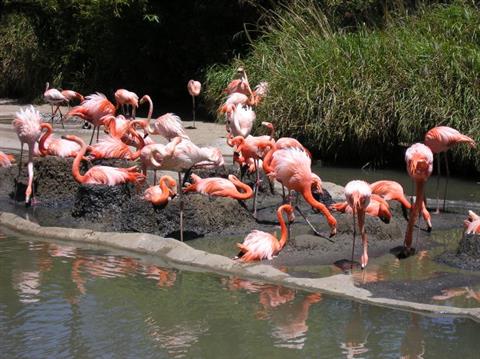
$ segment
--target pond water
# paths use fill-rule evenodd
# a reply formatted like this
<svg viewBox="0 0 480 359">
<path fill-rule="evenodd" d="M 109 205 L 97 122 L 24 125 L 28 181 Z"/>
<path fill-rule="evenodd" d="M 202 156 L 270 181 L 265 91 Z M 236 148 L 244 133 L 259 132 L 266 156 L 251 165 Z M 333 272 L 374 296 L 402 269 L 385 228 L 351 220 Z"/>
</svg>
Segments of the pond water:
<svg viewBox="0 0 480 359">
<path fill-rule="evenodd" d="M 41 358 L 108 358 L 112 357 L 167 358 L 378 358 L 396 358 L 400 356 L 447 358 L 476 356 L 480 350 L 478 338 L 480 324 L 468 319 L 445 317 L 431 317 L 362 304 L 329 296 L 233 278 L 168 268 L 150 257 L 135 258 L 93 247 L 76 247 L 65 243 L 35 240 L 3 230 L 0 236 L 0 348 L 4 357 Z"/>
</svg>

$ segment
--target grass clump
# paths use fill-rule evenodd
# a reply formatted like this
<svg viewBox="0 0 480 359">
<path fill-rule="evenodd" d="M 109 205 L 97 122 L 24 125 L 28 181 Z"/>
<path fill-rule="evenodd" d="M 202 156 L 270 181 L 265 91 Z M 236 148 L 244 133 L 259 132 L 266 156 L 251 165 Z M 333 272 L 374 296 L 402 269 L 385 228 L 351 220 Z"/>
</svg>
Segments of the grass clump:
<svg viewBox="0 0 480 359">
<path fill-rule="evenodd" d="M 259 39 L 252 43 L 251 51 L 245 59 L 237 59 L 227 66 L 217 66 L 210 68 L 207 74 L 207 96 L 211 103 L 219 104 L 223 99 L 222 90 L 231 78 L 237 66 L 241 64 L 246 67 L 252 84 L 266 79 L 271 87 L 269 95 L 257 110 L 258 118 L 273 122 L 281 135 L 296 137 L 325 160 L 355 163 L 373 162 L 381 165 L 393 162 L 392 158 L 403 161 L 402 156 L 398 156 L 399 144 L 408 144 L 422 140 L 427 130 L 437 125 L 451 126 L 480 142 L 479 100 L 480 96 L 480 10 L 462 1 L 447 5 L 432 5 L 419 10 L 416 15 L 401 18 L 381 29 L 362 28 L 354 32 L 346 32 L 332 27 L 314 0 L 295 1 L 276 11 Z M 480 170 L 480 151 L 459 146 L 452 152 L 459 167 Z"/>
</svg>

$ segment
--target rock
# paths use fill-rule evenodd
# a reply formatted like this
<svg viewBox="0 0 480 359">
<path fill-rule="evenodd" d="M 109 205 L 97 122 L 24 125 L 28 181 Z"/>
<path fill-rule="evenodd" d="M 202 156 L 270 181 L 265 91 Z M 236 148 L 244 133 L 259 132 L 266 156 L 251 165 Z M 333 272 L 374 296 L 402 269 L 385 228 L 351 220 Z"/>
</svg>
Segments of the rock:
<svg viewBox="0 0 480 359">
<path fill-rule="evenodd" d="M 460 241 L 456 252 L 451 252 L 447 251 L 435 257 L 435 261 L 451 266 L 462 269 L 467 270 L 480 270 L 480 235 L 470 234 L 466 235 L 465 233 Z"/>
<path fill-rule="evenodd" d="M 468 255 L 475 258 L 480 259 L 480 235 L 470 234 L 465 234 L 462 238 L 457 249 L 457 255 L 464 254 Z"/>
</svg>

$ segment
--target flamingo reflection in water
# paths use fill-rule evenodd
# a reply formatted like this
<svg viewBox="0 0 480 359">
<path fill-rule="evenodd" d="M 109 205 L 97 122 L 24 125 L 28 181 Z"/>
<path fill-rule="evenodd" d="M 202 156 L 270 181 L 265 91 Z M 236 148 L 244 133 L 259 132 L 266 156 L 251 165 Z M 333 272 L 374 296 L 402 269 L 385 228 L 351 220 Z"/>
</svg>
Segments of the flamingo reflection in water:
<svg viewBox="0 0 480 359">
<path fill-rule="evenodd" d="M 305 296 L 302 301 L 298 301 L 294 302 L 296 295 L 296 291 L 281 286 L 257 283 L 233 277 L 222 281 L 227 289 L 233 291 L 244 290 L 250 293 L 258 293 L 261 307 L 256 314 L 256 318 L 260 320 L 269 320 L 272 325 L 272 336 L 275 340 L 275 346 L 296 349 L 302 349 L 305 343 L 308 330 L 307 322 L 310 306 L 315 303 L 321 301 L 322 297 L 319 293 L 313 293 Z"/>
<path fill-rule="evenodd" d="M 369 333 L 365 331 L 365 326 L 362 315 L 362 305 L 358 303 L 352 302 L 352 313 L 350 319 L 347 324 L 345 328 L 345 341 L 340 343 L 340 348 L 345 357 L 349 359 L 359 358 L 359 356 L 368 352 L 369 350 L 367 346 Z"/>
</svg>

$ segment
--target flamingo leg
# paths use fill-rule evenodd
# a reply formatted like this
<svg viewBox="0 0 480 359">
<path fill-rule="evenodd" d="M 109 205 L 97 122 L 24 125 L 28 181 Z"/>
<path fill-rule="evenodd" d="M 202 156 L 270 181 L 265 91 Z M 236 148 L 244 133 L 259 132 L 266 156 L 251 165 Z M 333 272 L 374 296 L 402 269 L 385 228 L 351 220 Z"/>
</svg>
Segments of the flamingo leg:
<svg viewBox="0 0 480 359">
<path fill-rule="evenodd" d="M 94 126 L 93 129 L 92 135 L 90 139 L 89 145 L 90 145 L 92 144 L 95 132 L 96 126 Z"/>
<path fill-rule="evenodd" d="M 353 226 L 353 242 L 352 246 L 351 263 L 351 270 L 353 270 L 354 256 L 354 252 L 356 236 L 356 231 L 355 214 L 355 208 L 352 208 Z"/>
<path fill-rule="evenodd" d="M 447 192 L 449 177 L 449 173 L 448 156 L 446 151 L 444 155 L 445 160 L 446 172 L 446 179 L 444 191 L 443 202 L 443 212 L 445 212 L 446 208 L 446 200 Z"/>
<path fill-rule="evenodd" d="M 29 148 L 28 169 L 28 183 L 27 188 L 25 194 L 25 203 L 28 205 L 30 202 L 30 196 L 32 195 L 33 189 L 33 177 L 34 173 L 33 166 L 33 144 L 31 144 L 30 146 L 29 144 Z"/>
<path fill-rule="evenodd" d="M 192 112 L 193 126 L 191 126 L 195 129 L 196 128 L 195 125 L 195 119 L 196 115 L 195 106 L 195 96 L 192 96 Z"/>
<path fill-rule="evenodd" d="M 64 126 L 64 122 L 63 115 L 60 108 L 60 105 L 57 106 L 57 107 L 59 114 L 60 112 L 60 116 L 61 124 L 63 129 L 65 128 Z"/>
<path fill-rule="evenodd" d="M 53 125 L 54 112 L 53 105 L 52 103 L 51 105 L 51 124 Z"/>
<path fill-rule="evenodd" d="M 183 192 L 182 188 L 179 189 L 180 199 L 180 239 L 183 243 L 183 211 L 184 207 L 183 198 Z M 182 183 L 182 179 L 181 172 L 178 172 L 178 176 L 179 180 L 178 183 L 180 184 Z"/>
<path fill-rule="evenodd" d="M 257 200 L 258 190 L 258 186 L 260 182 L 259 174 L 258 169 L 258 164 L 256 159 L 254 159 L 255 170 L 256 176 L 256 180 L 254 192 L 253 211 L 253 216 L 256 220 L 257 216 Z"/>
<path fill-rule="evenodd" d="M 18 176 L 20 176 L 22 167 L 23 151 L 23 149 L 24 143 L 21 143 L 21 149 L 19 162 L 18 169 Z"/>
<path fill-rule="evenodd" d="M 368 240 L 365 229 L 365 213 L 363 210 L 358 212 L 357 211 L 359 229 L 360 229 L 362 241 L 363 251 L 363 253 L 361 257 L 361 268 L 363 269 L 367 266 L 368 262 Z"/>
<path fill-rule="evenodd" d="M 437 153 L 436 158 L 437 156 L 437 172 L 436 191 L 436 211 L 433 213 L 438 214 L 440 213 L 440 192 L 439 194 L 440 188 L 440 176 L 441 170 L 440 157 L 440 153 Z"/>
<path fill-rule="evenodd" d="M 157 183 L 157 171 L 158 170 L 154 169 L 154 181 L 153 182 L 155 186 Z"/>
<path fill-rule="evenodd" d="M 307 218 L 301 210 L 299 206 L 297 205 L 296 204 L 295 208 L 299 214 L 303 217 L 306 222 L 310 227 L 313 230 L 314 234 L 325 239 L 333 243 L 335 242 L 330 238 L 321 234 L 313 225 Z"/>
<path fill-rule="evenodd" d="M 97 134 L 96 139 L 97 141 L 96 142 L 100 141 L 99 140 L 99 136 L 100 126 L 99 124 L 97 127 Z"/>
</svg>

